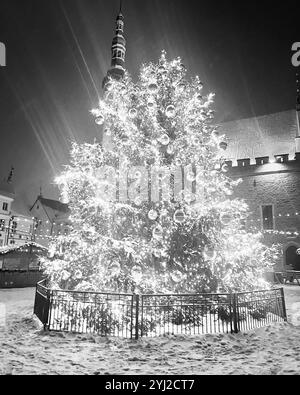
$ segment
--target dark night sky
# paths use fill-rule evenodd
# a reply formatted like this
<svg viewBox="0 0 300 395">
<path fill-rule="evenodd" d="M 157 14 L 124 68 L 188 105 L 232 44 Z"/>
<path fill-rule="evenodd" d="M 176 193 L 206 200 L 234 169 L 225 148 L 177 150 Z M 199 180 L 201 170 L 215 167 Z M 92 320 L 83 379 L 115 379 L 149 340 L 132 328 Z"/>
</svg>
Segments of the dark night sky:
<svg viewBox="0 0 300 395">
<path fill-rule="evenodd" d="M 99 134 L 89 110 L 96 105 L 98 96 L 101 92 L 101 83 L 110 63 L 110 49 L 119 0 L 1 0 L 0 39 L 7 46 L 7 67 L 0 68 L 0 132 L 1 136 L 0 177 L 6 176 L 11 165 L 15 165 L 15 179 L 17 192 L 29 203 L 35 198 L 41 184 L 47 197 L 57 198 L 56 190 L 51 184 L 67 162 L 71 140 L 92 142 Z M 169 58 L 181 56 L 191 75 L 199 74 L 207 89 L 216 93 L 217 121 L 223 121 L 282 111 L 294 108 L 295 98 L 295 69 L 291 64 L 291 47 L 294 42 L 300 41 L 299 12 L 293 2 L 285 1 L 278 5 L 274 2 L 249 1 L 149 0 L 124 0 L 125 31 L 127 40 L 127 68 L 135 77 L 141 63 L 157 60 L 162 49 L 167 50 Z"/>
</svg>

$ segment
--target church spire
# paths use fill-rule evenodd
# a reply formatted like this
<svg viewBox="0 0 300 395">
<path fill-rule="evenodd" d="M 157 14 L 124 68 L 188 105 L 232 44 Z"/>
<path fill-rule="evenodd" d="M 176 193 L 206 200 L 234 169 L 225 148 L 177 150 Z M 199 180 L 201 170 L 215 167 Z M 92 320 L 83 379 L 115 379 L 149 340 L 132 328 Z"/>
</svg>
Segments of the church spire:
<svg viewBox="0 0 300 395">
<path fill-rule="evenodd" d="M 126 45 L 126 41 L 124 35 L 124 17 L 122 13 L 122 1 L 120 1 L 120 10 L 116 20 L 116 30 L 114 38 L 113 38 L 111 51 L 112 51 L 111 67 L 103 81 L 103 87 L 105 90 L 109 78 L 113 78 L 118 80 L 124 78 L 125 68 Z"/>
</svg>

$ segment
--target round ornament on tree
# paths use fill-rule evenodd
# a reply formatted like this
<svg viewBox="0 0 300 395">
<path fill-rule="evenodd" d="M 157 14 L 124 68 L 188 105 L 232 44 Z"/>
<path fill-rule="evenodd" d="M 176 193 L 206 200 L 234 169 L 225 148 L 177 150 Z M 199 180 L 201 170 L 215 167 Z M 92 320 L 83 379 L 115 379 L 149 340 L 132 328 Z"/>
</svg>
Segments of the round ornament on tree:
<svg viewBox="0 0 300 395">
<path fill-rule="evenodd" d="M 168 105 L 166 109 L 166 112 L 165 113 L 168 118 L 174 118 L 176 114 L 176 111 L 174 105 Z"/>
<path fill-rule="evenodd" d="M 148 218 L 153 221 L 155 221 L 158 217 L 158 212 L 155 210 L 150 210 L 148 214 Z"/>
<path fill-rule="evenodd" d="M 99 115 L 95 120 L 95 123 L 100 126 L 103 125 L 105 120 L 103 115 Z"/>
<path fill-rule="evenodd" d="M 174 220 L 177 224 L 181 224 L 185 221 L 186 217 L 185 212 L 182 210 L 176 210 L 174 214 Z"/>
<path fill-rule="evenodd" d="M 135 119 L 136 118 L 138 113 L 136 108 L 131 108 L 129 111 L 129 116 L 131 119 Z"/>
<path fill-rule="evenodd" d="M 160 138 L 159 136 L 158 142 L 165 146 L 166 146 L 170 143 L 170 139 L 168 135 L 167 134 L 163 134 Z"/>
<path fill-rule="evenodd" d="M 154 94 L 156 94 L 158 92 L 159 88 L 157 84 L 155 83 L 151 83 L 148 85 L 148 89 L 149 93 Z"/>
</svg>

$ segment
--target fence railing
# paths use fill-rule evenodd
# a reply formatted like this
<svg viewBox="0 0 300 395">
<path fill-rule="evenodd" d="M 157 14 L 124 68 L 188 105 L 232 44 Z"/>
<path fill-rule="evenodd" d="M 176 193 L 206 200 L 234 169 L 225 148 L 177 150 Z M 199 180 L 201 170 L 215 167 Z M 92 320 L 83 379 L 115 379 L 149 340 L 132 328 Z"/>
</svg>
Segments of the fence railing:
<svg viewBox="0 0 300 395">
<path fill-rule="evenodd" d="M 47 330 L 80 333 L 86 333 L 125 338 L 154 337 L 169 334 L 196 335 L 222 333 L 236 333 L 264 326 L 273 322 L 287 321 L 284 293 L 283 288 L 245 293 L 223 294 L 203 294 L 141 295 L 67 291 L 46 289 L 45 282 L 37 284 L 34 312 Z"/>
</svg>

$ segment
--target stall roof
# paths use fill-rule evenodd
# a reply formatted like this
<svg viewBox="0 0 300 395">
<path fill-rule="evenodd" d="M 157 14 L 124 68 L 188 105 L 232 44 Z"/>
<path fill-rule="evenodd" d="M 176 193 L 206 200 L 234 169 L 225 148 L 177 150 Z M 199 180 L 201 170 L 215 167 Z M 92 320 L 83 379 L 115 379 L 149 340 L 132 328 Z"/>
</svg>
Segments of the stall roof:
<svg viewBox="0 0 300 395">
<path fill-rule="evenodd" d="M 34 242 L 30 242 L 19 246 L 9 246 L 1 247 L 0 250 L 0 255 L 4 255 L 9 253 L 12 252 L 22 251 L 24 248 L 33 247 L 38 248 L 42 250 L 47 251 L 47 248 Z"/>
</svg>

